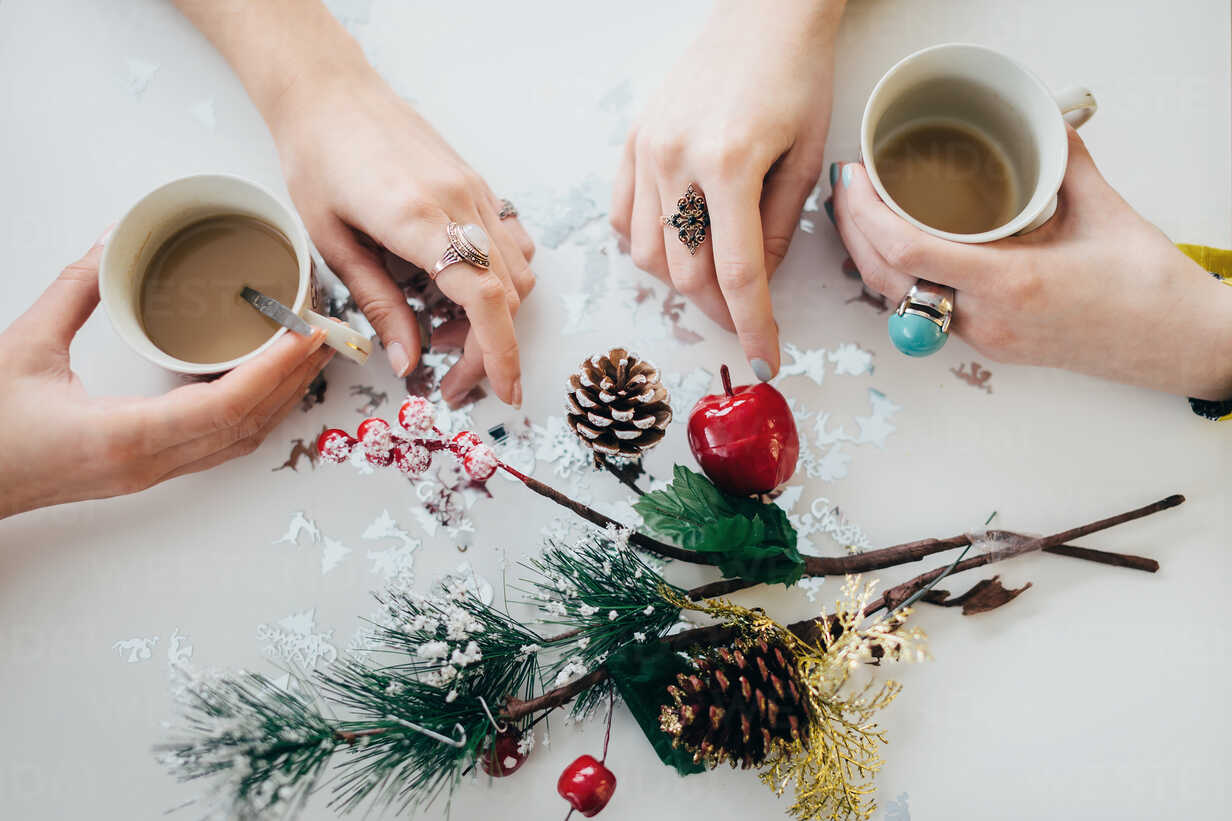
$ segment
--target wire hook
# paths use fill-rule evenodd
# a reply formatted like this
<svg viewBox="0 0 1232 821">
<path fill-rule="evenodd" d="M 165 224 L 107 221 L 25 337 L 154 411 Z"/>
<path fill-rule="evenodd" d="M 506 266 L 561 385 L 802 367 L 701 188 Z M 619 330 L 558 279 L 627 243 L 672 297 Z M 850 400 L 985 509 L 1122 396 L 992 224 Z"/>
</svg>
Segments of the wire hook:
<svg viewBox="0 0 1232 821">
<path fill-rule="evenodd" d="M 507 724 L 503 722 L 498 723 L 494 718 L 485 700 L 481 695 L 478 699 L 488 719 L 497 732 L 498 733 L 504 733 L 507 729 Z"/>
<path fill-rule="evenodd" d="M 454 739 L 411 722 L 392 715 L 387 715 L 386 719 L 394 722 L 449 746 L 462 749 L 467 743 L 467 737 L 465 729 L 460 723 L 456 723 L 454 728 L 461 739 Z"/>
</svg>

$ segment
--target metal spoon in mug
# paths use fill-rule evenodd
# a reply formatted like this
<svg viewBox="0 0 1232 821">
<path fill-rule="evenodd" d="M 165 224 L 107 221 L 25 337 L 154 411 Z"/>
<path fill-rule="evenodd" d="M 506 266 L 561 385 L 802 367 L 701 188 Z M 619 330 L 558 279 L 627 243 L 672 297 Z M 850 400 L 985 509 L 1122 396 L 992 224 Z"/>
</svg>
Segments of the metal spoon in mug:
<svg viewBox="0 0 1232 821">
<path fill-rule="evenodd" d="M 304 336 L 311 336 L 313 328 L 298 315 L 276 300 L 246 285 L 241 292 L 241 297 L 263 315 L 291 331 Z"/>
<path fill-rule="evenodd" d="M 372 341 L 343 322 L 308 310 L 298 313 L 272 298 L 246 285 L 240 293 L 241 297 L 259 312 L 280 325 L 300 335 L 310 335 L 314 328 L 325 331 L 326 337 L 324 343 L 337 351 L 343 356 L 361 365 L 366 364 L 372 349 Z"/>
</svg>

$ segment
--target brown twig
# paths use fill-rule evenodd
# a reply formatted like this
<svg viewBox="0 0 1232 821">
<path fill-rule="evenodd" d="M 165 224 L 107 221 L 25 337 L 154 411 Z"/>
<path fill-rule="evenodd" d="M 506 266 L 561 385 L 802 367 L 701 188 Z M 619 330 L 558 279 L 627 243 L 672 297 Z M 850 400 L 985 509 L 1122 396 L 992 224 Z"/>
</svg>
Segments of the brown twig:
<svg viewBox="0 0 1232 821">
<path fill-rule="evenodd" d="M 531 699 L 525 700 L 514 698 L 508 699 L 500 715 L 503 720 L 515 721 L 533 713 L 553 709 L 569 702 L 576 696 L 605 680 L 609 676 L 606 668 L 600 667 L 586 675 Z"/>
<path fill-rule="evenodd" d="M 1121 556 L 1062 544 L 1068 541 L 1180 505 L 1186 498 L 1178 494 L 1137 509 L 1048 536 L 1025 540 L 1007 549 L 992 552 L 961 561 L 948 572 L 955 573 L 1033 552 L 1063 547 L 1073 551 L 1088 551 L 1106 556 Z M 562 706 L 584 691 L 608 678 L 607 669 L 600 667 L 585 676 L 530 700 L 510 699 L 501 715 L 505 720 L 515 720 L 535 712 Z M 660 640 L 667 647 L 678 650 L 693 646 L 710 646 L 725 643 L 735 635 L 735 628 L 722 624 L 714 624 L 667 636 Z M 948 571 L 947 566 L 932 570 L 886 591 L 880 599 L 870 604 L 863 612 L 866 617 L 886 608 L 891 608 Z M 820 628 L 824 630 L 832 615 L 802 620 L 787 625 L 786 629 L 809 641 L 815 641 Z M 1145 569 L 1153 560 L 1129 557 L 1140 561 L 1117 565 Z M 925 540 L 935 542 L 944 540 Z"/>
<path fill-rule="evenodd" d="M 1041 549 L 1043 552 L 1075 558 L 1102 564 L 1154 573 L 1159 570 L 1159 563 L 1151 558 L 1071 545 L 1058 545 Z M 757 582 L 740 578 L 722 579 L 695 587 L 687 592 L 688 597 L 694 601 L 723 596 L 758 585 Z M 943 540 L 935 539 L 887 548 L 886 551 L 896 551 L 902 547 L 927 544 L 946 545 L 933 552 L 970 545 L 969 536 Z M 998 539 L 1009 539 L 1024 543 L 1033 537 L 1009 531 L 987 531 L 988 536 Z M 823 576 L 827 574 L 811 572 L 807 562 L 804 576 Z M 897 563 L 902 564 L 915 560 L 908 558 Z M 845 570 L 843 574 L 863 571 L 857 570 Z M 844 560 L 849 557 L 837 557 Z"/>
<path fill-rule="evenodd" d="M 942 539 L 934 538 L 918 540 L 857 554 L 833 557 L 805 556 L 804 575 L 814 577 L 859 573 L 892 567 L 920 560 L 934 554 L 970 544 L 970 535 L 964 534 Z M 553 501 L 597 526 L 623 528 L 621 524 L 588 506 L 574 500 L 546 484 L 503 463 L 500 467 L 516 478 L 532 491 Z M 1101 563 L 1155 572 L 1159 565 L 1151 559 L 1065 545 L 1056 545 L 1045 549 L 1050 552 Z M 630 544 L 666 557 L 702 565 L 717 565 L 720 560 L 718 556 L 674 546 L 634 531 L 630 536 Z M 741 579 L 725 579 L 703 586 L 695 599 L 724 595 L 753 586 L 757 583 Z M 1002 530 L 994 533 L 1012 536 L 1019 536 Z"/>
<path fill-rule="evenodd" d="M 1112 553 L 1094 549 L 1068 545 L 1060 545 L 1041 549 L 1043 552 L 1083 559 L 1113 566 L 1121 567 L 1153 573 L 1159 571 L 1159 562 L 1153 559 L 1129 554 Z"/>
<path fill-rule="evenodd" d="M 636 470 L 638 466 L 636 462 L 624 467 L 612 463 L 604 456 L 596 454 L 595 461 L 597 466 L 614 476 L 618 481 L 629 489 L 636 495 L 640 497 L 646 494 L 636 483 L 630 473 L 630 469 Z"/>
<path fill-rule="evenodd" d="M 627 530 L 625 526 L 588 506 L 574 500 L 542 482 L 529 476 L 502 462 L 500 467 L 525 485 L 530 490 L 561 505 L 587 521 L 604 528 L 613 527 Z M 698 564 L 715 565 L 720 561 L 718 556 L 680 548 L 654 539 L 641 533 L 631 532 L 629 539 L 630 544 L 666 557 Z"/>
<path fill-rule="evenodd" d="M 1047 536 L 1027 540 L 1003 550 L 991 552 L 960 561 L 950 572 L 956 573 L 1031 552 L 1064 546 L 1065 542 L 1180 505 L 1185 501 L 1184 495 L 1176 494 L 1143 507 L 1121 514 Z M 945 572 L 946 568 L 939 568 L 923 574 L 885 591 L 879 602 L 874 602 L 865 611 L 866 616 L 885 608 L 892 608 Z M 1086 550 L 1082 548 L 1071 548 L 1075 550 Z M 1152 560 L 1143 559 L 1146 563 Z"/>
<path fill-rule="evenodd" d="M 336 741 L 347 744 L 354 744 L 361 738 L 381 735 L 387 732 L 389 728 L 383 727 L 378 727 L 364 730 L 352 731 L 348 731 L 338 730 L 334 731 L 334 737 Z"/>
<path fill-rule="evenodd" d="M 971 544 L 971 535 L 962 534 L 946 538 L 927 538 L 862 553 L 833 557 L 805 556 L 804 576 L 818 577 L 859 573 L 882 569 L 921 560 L 931 555 Z M 532 491 L 551 500 L 597 526 L 624 528 L 619 522 L 504 463 L 499 467 L 516 478 Z M 1148 558 L 1059 544 L 1039 548 L 1052 553 L 1100 563 L 1152 572 L 1158 571 L 1158 563 Z M 662 556 L 701 565 L 718 565 L 720 556 L 674 546 L 634 531 L 629 538 L 631 544 Z M 758 583 L 742 579 L 724 579 L 697 588 L 689 594 L 695 600 L 725 595 L 753 586 Z M 640 495 L 641 490 L 604 459 L 601 464 Z M 989 535 L 1024 539 L 1028 537 L 1007 531 L 991 531 Z"/>
</svg>

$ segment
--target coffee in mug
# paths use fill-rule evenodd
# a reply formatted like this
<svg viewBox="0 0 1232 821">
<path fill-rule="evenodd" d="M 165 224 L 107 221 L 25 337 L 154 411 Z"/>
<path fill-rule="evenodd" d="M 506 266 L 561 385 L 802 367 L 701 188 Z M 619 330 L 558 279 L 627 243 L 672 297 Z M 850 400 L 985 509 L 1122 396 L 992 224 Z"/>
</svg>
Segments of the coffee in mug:
<svg viewBox="0 0 1232 821">
<path fill-rule="evenodd" d="M 949 120 L 915 121 L 883 140 L 876 149 L 875 162 L 882 183 L 890 197 L 917 220 L 939 230 L 959 234 L 977 234 L 994 229 L 1012 219 L 1020 207 L 1019 187 L 1004 151 L 985 134 L 961 122 Z"/>
<path fill-rule="evenodd" d="M 226 362 L 260 347 L 277 332 L 280 326 L 256 310 L 239 296 L 246 284 L 288 306 L 295 301 L 298 279 L 298 264 L 290 242 L 279 230 L 256 218 L 238 214 L 210 217 L 190 224 L 170 236 L 154 254 L 144 274 L 140 290 L 140 319 L 147 336 L 158 348 L 177 359 L 198 363 Z"/>
</svg>

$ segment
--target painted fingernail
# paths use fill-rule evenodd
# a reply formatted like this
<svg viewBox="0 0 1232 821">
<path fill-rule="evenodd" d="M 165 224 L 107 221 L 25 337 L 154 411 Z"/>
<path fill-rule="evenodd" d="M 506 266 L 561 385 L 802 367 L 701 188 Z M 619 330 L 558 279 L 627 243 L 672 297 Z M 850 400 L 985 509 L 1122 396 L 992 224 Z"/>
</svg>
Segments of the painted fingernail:
<svg viewBox="0 0 1232 821">
<path fill-rule="evenodd" d="M 829 177 L 831 188 L 833 189 L 838 181 L 840 164 L 836 162 L 830 165 L 829 172 Z"/>
<path fill-rule="evenodd" d="M 410 366 L 410 361 L 404 346 L 399 342 L 392 342 L 387 347 L 386 351 L 389 362 L 396 376 L 400 378 L 405 376 Z"/>
<path fill-rule="evenodd" d="M 520 409 L 522 405 L 523 394 L 522 389 L 522 384 L 520 378 L 514 383 L 512 394 L 512 399 L 511 404 L 516 409 Z"/>
<path fill-rule="evenodd" d="M 768 382 L 772 377 L 772 372 L 769 364 L 766 360 L 759 358 L 754 358 L 750 360 L 750 365 L 757 379 L 762 382 Z"/>
<path fill-rule="evenodd" d="M 850 185 L 852 178 L 854 163 L 848 163 L 843 165 L 841 172 L 841 177 L 842 185 L 845 187 Z"/>
<path fill-rule="evenodd" d="M 826 214 L 832 224 L 836 226 L 836 222 L 834 214 L 834 210 L 832 198 L 829 198 L 824 201 L 823 206 Z"/>
</svg>

